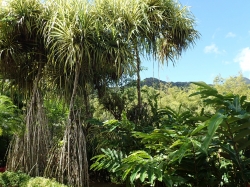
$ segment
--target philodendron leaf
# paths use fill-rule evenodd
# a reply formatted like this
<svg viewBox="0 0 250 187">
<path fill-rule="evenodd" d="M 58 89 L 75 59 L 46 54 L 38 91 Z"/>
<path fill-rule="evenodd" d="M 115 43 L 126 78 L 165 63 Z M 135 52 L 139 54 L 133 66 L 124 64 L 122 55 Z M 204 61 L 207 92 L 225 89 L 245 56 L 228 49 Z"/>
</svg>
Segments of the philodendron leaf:
<svg viewBox="0 0 250 187">
<path fill-rule="evenodd" d="M 216 132 L 216 131 L 219 126 L 223 121 L 223 120 L 225 117 L 224 115 L 220 113 L 216 113 L 215 115 L 210 118 L 210 119 L 206 121 L 206 123 L 208 127 L 208 132 L 201 147 L 204 152 L 207 153 L 207 150 L 211 142 L 213 137 Z"/>
</svg>

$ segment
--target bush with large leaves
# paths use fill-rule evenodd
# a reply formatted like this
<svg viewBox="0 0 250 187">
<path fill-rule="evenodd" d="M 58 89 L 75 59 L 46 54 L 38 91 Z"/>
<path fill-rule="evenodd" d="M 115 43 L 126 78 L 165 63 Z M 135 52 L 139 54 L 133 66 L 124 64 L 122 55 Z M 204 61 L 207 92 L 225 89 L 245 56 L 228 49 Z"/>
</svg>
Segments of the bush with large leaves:
<svg viewBox="0 0 250 187">
<path fill-rule="evenodd" d="M 200 82 L 195 84 L 199 86 L 199 90 L 190 96 L 199 95 L 206 107 L 214 106 L 214 113 L 201 113 L 195 116 L 193 113 L 185 112 L 180 113 L 169 108 L 158 110 L 162 117 L 157 119 L 161 126 L 150 133 L 133 132 L 133 136 L 141 140 L 144 146 L 139 150 L 132 151 L 128 154 L 124 154 L 124 151 L 111 149 L 107 148 L 102 150 L 103 154 L 94 157 L 95 162 L 90 169 L 96 170 L 107 169 L 110 173 L 114 173 L 127 183 L 128 186 L 133 186 L 137 183 L 148 183 L 153 186 L 160 182 L 164 186 L 227 186 L 248 186 L 249 172 L 249 147 L 250 143 L 249 138 L 249 128 L 250 102 L 247 101 L 245 96 L 241 96 L 231 94 L 227 95 L 219 94 L 217 90 L 204 83 Z"/>
</svg>

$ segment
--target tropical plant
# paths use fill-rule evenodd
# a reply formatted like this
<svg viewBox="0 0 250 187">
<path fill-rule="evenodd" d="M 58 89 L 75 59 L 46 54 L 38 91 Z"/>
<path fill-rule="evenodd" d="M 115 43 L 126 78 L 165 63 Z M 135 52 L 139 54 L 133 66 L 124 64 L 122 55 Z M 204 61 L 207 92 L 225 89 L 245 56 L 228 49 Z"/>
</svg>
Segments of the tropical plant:
<svg viewBox="0 0 250 187">
<path fill-rule="evenodd" d="M 28 180 L 30 179 L 30 175 L 29 177 L 28 175 L 21 172 L 11 172 L 7 171 L 3 173 L 0 173 L 0 185 L 3 187 L 10 187 L 8 186 L 15 187 L 23 187 L 27 186 Z"/>
<path fill-rule="evenodd" d="M 6 155 L 9 144 L 11 139 L 13 135 L 18 134 L 23 134 L 24 125 L 23 122 L 22 116 L 20 113 L 19 109 L 13 103 L 9 97 L 2 95 L 0 95 L 0 145 L 1 143 L 0 152 L 0 166 L 2 167 L 6 166 Z"/>
<path fill-rule="evenodd" d="M 200 87 L 199 93 L 207 104 L 215 106 L 217 111 L 211 119 L 213 119 L 213 123 L 208 126 L 208 132 L 206 136 L 202 145 L 205 153 L 211 145 L 212 141 L 216 142 L 220 150 L 218 151 L 221 157 L 227 161 L 230 161 L 231 166 L 227 168 L 228 170 L 225 176 L 229 182 L 230 186 L 245 186 L 248 184 L 249 174 L 249 157 L 248 153 L 250 143 L 248 134 L 249 130 L 249 112 L 250 103 L 246 100 L 246 96 L 242 96 L 230 94 L 224 95 L 219 94 L 217 90 L 203 83 L 197 83 Z"/>
<path fill-rule="evenodd" d="M 194 28 L 194 20 L 187 7 L 181 7 L 179 3 L 174 1 L 156 0 L 158 1 L 141 1 L 129 0 L 125 2 L 123 1 L 115 1 L 99 0 L 97 6 L 99 11 L 100 19 L 108 22 L 114 23 L 123 40 L 128 41 L 134 56 L 134 60 L 136 65 L 137 79 L 138 107 L 142 106 L 141 105 L 140 81 L 141 61 L 141 55 L 151 56 L 154 58 L 159 58 L 163 63 L 165 58 L 167 60 L 172 60 L 181 55 L 182 51 L 187 49 L 199 36 L 198 32 Z"/>
<path fill-rule="evenodd" d="M 141 139 L 141 143 L 145 146 L 138 150 L 134 150 L 129 153 L 120 150 L 102 149 L 103 154 L 98 155 L 93 158 L 95 161 L 91 168 L 95 170 L 107 169 L 108 171 L 117 175 L 130 186 L 134 186 L 139 181 L 143 183 L 148 183 L 153 186 L 160 182 L 168 186 L 247 186 L 249 177 L 249 108 L 250 104 L 244 96 L 230 94 L 226 95 L 221 94 L 214 88 L 204 83 L 200 82 L 194 84 L 198 85 L 198 91 L 189 96 L 195 96 L 199 95 L 204 102 L 205 106 L 214 107 L 214 113 L 204 113 L 202 112 L 198 115 L 191 113 L 187 110 L 186 112 L 175 111 L 170 108 L 160 109 L 159 112 L 162 117 L 158 119 L 161 126 L 150 133 L 136 132 L 132 132 L 135 137 Z"/>
<path fill-rule="evenodd" d="M 49 140 L 48 129 L 46 120 L 42 106 L 42 98 L 39 84 L 42 77 L 43 69 L 47 60 L 45 53 L 43 38 L 44 38 L 39 30 L 41 25 L 38 19 L 42 11 L 42 6 L 40 2 L 36 0 L 28 0 L 14 1 L 6 1 L 6 4 L 0 13 L 0 62 L 1 66 L 0 70 L 1 78 L 8 80 L 19 93 L 25 96 L 24 100 L 27 100 L 27 103 L 25 119 L 25 132 L 23 136 L 14 136 L 10 147 L 7 165 L 10 170 L 22 170 L 28 172 L 32 175 L 40 175 L 42 174 L 46 164 L 46 153 L 48 152 Z"/>
<path fill-rule="evenodd" d="M 0 173 L 0 186 L 3 187 L 43 187 L 66 187 L 66 185 L 61 184 L 57 182 L 53 179 L 49 179 L 41 177 L 34 177 L 36 178 L 31 177 L 28 175 L 19 171 L 17 172 L 13 172 L 7 171 L 3 173 Z"/>
<path fill-rule="evenodd" d="M 2 131 L 2 135 L 12 135 L 18 133 L 22 133 L 23 126 L 22 119 L 20 113 L 17 108 L 13 103 L 9 97 L 2 95 L 0 95 L 0 128 Z"/>
<path fill-rule="evenodd" d="M 148 55 L 157 56 L 163 61 L 165 57 L 170 59 L 179 55 L 198 37 L 198 33 L 193 27 L 193 19 L 181 9 L 172 1 L 161 0 L 155 1 L 143 1 L 129 0 L 125 2 L 121 1 L 100 0 L 94 2 L 75 0 L 66 1 L 66 0 L 47 1 L 43 3 L 37 0 L 12 0 L 0 11 L 0 61 L 1 65 L 0 74 L 6 79 L 10 80 L 12 84 L 17 86 L 18 90 L 26 96 L 27 104 L 25 121 L 26 129 L 23 137 L 15 137 L 11 145 L 8 166 L 11 170 L 21 169 L 32 175 L 42 175 L 47 164 L 47 155 L 49 148 L 50 140 L 48 132 L 48 123 L 43 106 L 43 98 L 41 89 L 47 85 L 61 91 L 60 96 L 64 96 L 65 101 L 69 106 L 68 118 L 62 147 L 59 153 L 58 169 L 55 175 L 60 181 L 76 186 L 89 186 L 88 177 L 88 168 L 84 128 L 88 130 L 89 126 L 88 119 L 92 117 L 92 112 L 90 104 L 90 94 L 96 89 L 99 99 L 105 95 L 106 87 L 118 81 L 123 74 L 128 74 L 135 69 L 136 63 L 138 73 L 140 68 L 140 55 L 144 53 Z M 141 107 L 141 97 L 138 90 L 138 106 Z M 22 162 L 17 161 L 18 157 Z M 32 158 L 29 162 L 28 158 Z"/>
</svg>

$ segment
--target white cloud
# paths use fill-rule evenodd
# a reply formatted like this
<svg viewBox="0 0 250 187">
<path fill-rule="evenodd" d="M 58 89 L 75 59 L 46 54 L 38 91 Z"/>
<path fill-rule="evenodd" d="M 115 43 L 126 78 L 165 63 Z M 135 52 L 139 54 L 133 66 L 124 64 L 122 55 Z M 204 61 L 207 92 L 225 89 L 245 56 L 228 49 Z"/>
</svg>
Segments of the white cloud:
<svg viewBox="0 0 250 187">
<path fill-rule="evenodd" d="M 222 63 L 226 65 L 230 64 L 230 61 L 222 61 Z"/>
<path fill-rule="evenodd" d="M 236 37 L 236 34 L 235 34 L 231 32 L 229 32 L 228 34 L 227 32 L 226 38 L 232 38 Z"/>
<path fill-rule="evenodd" d="M 205 53 L 214 53 L 219 54 L 220 52 L 218 48 L 215 44 L 211 44 L 211 45 L 205 47 L 204 50 Z"/>
<path fill-rule="evenodd" d="M 243 49 L 242 49 L 239 54 L 238 54 L 234 60 L 234 61 L 239 63 L 240 65 L 240 67 L 243 72 L 250 71 L 250 48 L 248 47 Z"/>
</svg>

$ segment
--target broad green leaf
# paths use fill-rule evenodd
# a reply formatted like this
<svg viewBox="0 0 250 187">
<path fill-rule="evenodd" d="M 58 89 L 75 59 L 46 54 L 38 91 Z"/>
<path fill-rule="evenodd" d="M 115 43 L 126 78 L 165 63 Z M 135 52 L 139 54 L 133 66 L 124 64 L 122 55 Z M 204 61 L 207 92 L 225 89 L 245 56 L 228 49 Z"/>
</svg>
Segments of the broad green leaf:
<svg viewBox="0 0 250 187">
<path fill-rule="evenodd" d="M 234 123 L 240 120 L 241 119 L 235 116 L 231 117 L 228 117 L 227 119 L 227 123 L 230 124 Z"/>
<path fill-rule="evenodd" d="M 231 131 L 233 132 L 237 132 L 238 131 L 246 128 L 246 129 L 250 128 L 250 122 L 247 122 L 243 124 L 238 124 L 237 126 L 231 127 Z"/>
<path fill-rule="evenodd" d="M 250 129 L 246 129 L 246 130 L 241 131 L 232 139 L 236 142 L 239 141 L 241 139 L 250 134 Z"/>
<path fill-rule="evenodd" d="M 207 152 L 207 150 L 214 136 L 219 125 L 223 122 L 224 117 L 225 116 L 220 113 L 216 113 L 213 117 L 206 121 L 208 128 L 208 132 L 205 138 L 203 143 L 202 144 L 202 149 L 206 154 Z"/>
<path fill-rule="evenodd" d="M 219 125 L 222 123 L 225 116 L 224 115 L 220 113 L 216 113 L 213 117 L 206 122 L 208 127 L 208 134 L 213 135 L 214 135 L 214 134 L 216 131 Z"/>
<path fill-rule="evenodd" d="M 173 143 L 170 147 L 171 148 L 172 148 L 179 145 L 183 144 L 183 142 L 179 139 Z"/>
<path fill-rule="evenodd" d="M 198 126 L 192 131 L 190 135 L 192 136 L 199 132 L 204 128 L 207 127 L 207 123 L 203 122 L 205 123 L 198 124 Z"/>
<path fill-rule="evenodd" d="M 233 102 L 234 106 L 233 104 L 235 112 L 237 112 L 241 111 L 241 108 L 240 99 L 238 95 L 236 96 L 235 97 Z"/>
<path fill-rule="evenodd" d="M 197 149 L 201 149 L 201 143 L 198 141 L 194 139 L 189 140 L 193 143 L 194 147 L 199 148 Z"/>
<path fill-rule="evenodd" d="M 167 185 L 165 186 L 172 187 L 173 186 L 173 182 L 171 178 L 166 174 L 164 174 L 163 177 L 163 182 Z"/>
<path fill-rule="evenodd" d="M 138 174 L 138 173 L 141 169 L 141 166 L 139 165 L 138 164 L 132 172 L 130 176 L 130 182 L 133 183 L 135 179 Z"/>
<path fill-rule="evenodd" d="M 240 119 L 249 119 L 250 115 L 249 113 L 243 113 L 245 114 L 236 115 L 235 117 L 239 118 Z"/>
<path fill-rule="evenodd" d="M 162 181 L 162 176 L 163 178 L 162 172 L 160 167 L 158 168 L 154 168 L 154 172 L 157 180 L 160 181 Z"/>
<path fill-rule="evenodd" d="M 249 140 L 245 142 L 244 143 L 244 144 L 238 146 L 238 151 L 240 151 L 250 146 L 250 141 Z"/>
<path fill-rule="evenodd" d="M 222 149 L 225 151 L 226 151 L 226 154 L 227 152 L 230 156 L 230 158 L 235 160 L 236 153 L 235 152 L 231 147 L 230 145 L 221 144 Z"/>
<path fill-rule="evenodd" d="M 171 162 L 173 162 L 177 160 L 179 160 L 179 164 L 180 163 L 182 159 L 185 155 L 185 153 L 190 149 L 189 145 L 190 147 L 190 143 L 188 139 L 186 140 L 188 141 L 183 142 L 180 148 L 176 151 L 172 153 L 170 153 L 169 157 L 171 160 Z"/>
<path fill-rule="evenodd" d="M 131 172 L 132 168 L 132 167 L 128 168 L 124 171 L 124 172 L 122 176 L 122 180 L 125 181 L 129 173 Z"/>
<path fill-rule="evenodd" d="M 146 166 L 145 166 L 141 169 L 140 174 L 140 178 L 141 182 L 144 182 L 145 178 L 147 178 L 148 175 L 147 174 L 148 167 Z"/>
<path fill-rule="evenodd" d="M 154 184 L 154 182 L 156 178 L 154 171 L 154 168 L 150 167 L 149 168 L 149 169 L 147 173 L 148 173 L 148 177 L 150 184 Z"/>
<path fill-rule="evenodd" d="M 191 83 L 199 86 L 208 90 L 212 90 L 217 92 L 217 90 L 213 88 L 204 82 L 202 81 L 198 82 L 191 82 Z"/>
<path fill-rule="evenodd" d="M 247 96 L 241 96 L 240 99 L 240 103 L 243 104 L 244 102 L 245 100 L 246 102 Z"/>
</svg>

